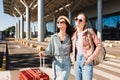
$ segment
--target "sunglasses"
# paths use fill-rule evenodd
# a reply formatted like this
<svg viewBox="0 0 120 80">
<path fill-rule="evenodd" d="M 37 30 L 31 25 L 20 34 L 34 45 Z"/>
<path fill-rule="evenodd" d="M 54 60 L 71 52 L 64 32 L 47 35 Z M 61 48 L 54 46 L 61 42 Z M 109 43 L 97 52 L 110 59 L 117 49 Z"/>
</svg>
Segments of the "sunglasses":
<svg viewBox="0 0 120 80">
<path fill-rule="evenodd" d="M 66 22 L 64 21 L 61 21 L 57 22 L 57 24 L 64 24 Z"/>
<path fill-rule="evenodd" d="M 80 19 L 77 19 L 79 18 L 75 17 L 75 21 L 83 22 L 82 21 L 84 20 Z"/>
</svg>

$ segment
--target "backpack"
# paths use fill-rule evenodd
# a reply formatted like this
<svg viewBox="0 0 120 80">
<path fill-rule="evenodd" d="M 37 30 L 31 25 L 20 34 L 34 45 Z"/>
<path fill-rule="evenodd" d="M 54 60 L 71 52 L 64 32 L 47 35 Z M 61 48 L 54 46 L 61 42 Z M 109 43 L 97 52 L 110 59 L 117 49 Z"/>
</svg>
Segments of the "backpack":
<svg viewBox="0 0 120 80">
<path fill-rule="evenodd" d="M 103 61 L 105 57 L 106 52 L 104 47 L 102 47 L 102 49 L 100 53 L 95 57 L 94 62 L 93 60 L 94 66 L 95 66 L 103 62 Z"/>
<path fill-rule="evenodd" d="M 95 66 L 103 62 L 103 61 L 105 57 L 106 51 L 104 47 L 102 47 L 102 49 L 98 55 L 97 55 L 93 61 L 94 65 Z M 91 41 L 91 36 L 88 28 L 87 31 L 87 35 L 89 39 L 89 45 L 92 46 Z M 96 47 L 95 44 L 94 47 Z"/>
</svg>

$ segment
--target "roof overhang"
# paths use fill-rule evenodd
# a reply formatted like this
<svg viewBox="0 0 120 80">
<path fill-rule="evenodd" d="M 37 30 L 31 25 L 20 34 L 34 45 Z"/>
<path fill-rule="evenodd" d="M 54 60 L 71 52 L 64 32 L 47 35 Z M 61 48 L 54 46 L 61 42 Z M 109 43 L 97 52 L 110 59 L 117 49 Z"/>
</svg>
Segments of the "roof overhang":
<svg viewBox="0 0 120 80">
<path fill-rule="evenodd" d="M 60 15 L 68 15 L 68 12 L 69 10 L 74 13 L 80 13 L 78 12 L 86 8 L 87 7 L 92 6 L 97 4 L 97 0 L 44 0 L 44 15 L 45 21 L 49 21 L 53 19 L 53 15 L 55 15 L 57 17 Z M 33 23 L 33 21 L 37 21 L 37 1 L 39 0 L 3 0 L 4 8 L 4 13 L 6 13 L 12 16 L 20 17 L 20 15 L 15 9 L 15 8 L 20 11 L 20 12 L 25 18 L 25 13 L 26 15 L 25 10 L 26 10 L 24 5 L 20 2 L 22 1 L 30 7 L 30 18 L 32 19 L 30 19 Z M 104 0 L 102 1 L 106 1 L 108 0 Z"/>
</svg>

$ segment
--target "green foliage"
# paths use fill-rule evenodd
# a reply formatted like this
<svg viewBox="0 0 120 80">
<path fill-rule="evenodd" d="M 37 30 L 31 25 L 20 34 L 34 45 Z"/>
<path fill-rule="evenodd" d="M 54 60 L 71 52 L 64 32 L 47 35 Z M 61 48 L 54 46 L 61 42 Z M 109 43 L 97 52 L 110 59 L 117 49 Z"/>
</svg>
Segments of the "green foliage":
<svg viewBox="0 0 120 80">
<path fill-rule="evenodd" d="M 15 26 L 10 26 L 12 27 L 9 27 L 3 31 L 3 32 L 6 37 L 10 37 L 11 36 L 12 38 L 15 33 Z M 12 33 L 12 34 L 9 33 L 13 32 Z"/>
</svg>

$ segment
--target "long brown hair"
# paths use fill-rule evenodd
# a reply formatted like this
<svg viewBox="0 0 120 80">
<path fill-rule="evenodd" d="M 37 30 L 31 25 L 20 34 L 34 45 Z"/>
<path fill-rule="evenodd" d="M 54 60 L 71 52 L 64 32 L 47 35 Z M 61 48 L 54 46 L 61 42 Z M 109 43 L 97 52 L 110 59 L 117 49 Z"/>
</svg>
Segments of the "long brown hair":
<svg viewBox="0 0 120 80">
<path fill-rule="evenodd" d="M 65 16 L 61 15 L 63 16 L 59 16 L 57 20 L 58 22 L 60 19 L 64 19 L 66 23 L 67 27 L 66 29 L 66 33 L 71 37 L 72 35 L 75 31 L 75 30 L 72 26 L 69 19 Z M 61 29 L 57 28 L 57 32 L 61 31 L 59 30 Z"/>
</svg>

